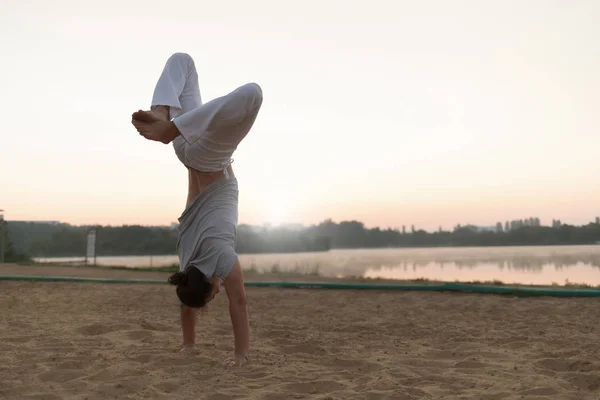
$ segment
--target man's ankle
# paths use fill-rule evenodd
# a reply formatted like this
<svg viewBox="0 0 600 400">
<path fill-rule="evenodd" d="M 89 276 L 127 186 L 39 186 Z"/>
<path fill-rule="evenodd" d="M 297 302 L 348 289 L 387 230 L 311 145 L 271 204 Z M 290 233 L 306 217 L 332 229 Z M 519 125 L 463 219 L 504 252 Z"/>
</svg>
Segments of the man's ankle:
<svg viewBox="0 0 600 400">
<path fill-rule="evenodd" d="M 156 106 L 152 106 L 151 109 L 152 111 L 158 113 L 166 119 L 167 121 L 170 120 L 169 116 L 170 112 L 170 108 L 169 106 L 161 105 L 154 105 Z"/>
<path fill-rule="evenodd" d="M 176 137 L 180 135 L 180 133 L 177 127 L 174 123 L 173 121 L 169 121 L 168 138 L 168 142 L 169 142 L 173 141 Z"/>
</svg>

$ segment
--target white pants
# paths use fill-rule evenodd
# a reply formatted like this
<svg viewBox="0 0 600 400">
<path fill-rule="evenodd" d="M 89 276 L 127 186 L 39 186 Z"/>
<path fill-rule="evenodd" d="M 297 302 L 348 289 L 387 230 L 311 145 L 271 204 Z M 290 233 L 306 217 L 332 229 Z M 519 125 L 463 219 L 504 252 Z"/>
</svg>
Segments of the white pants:
<svg viewBox="0 0 600 400">
<path fill-rule="evenodd" d="M 261 87 L 254 83 L 248 83 L 223 96 L 202 105 L 199 87 L 198 76 L 193 59 L 186 53 L 175 53 L 168 59 L 155 88 L 152 101 L 152 108 L 160 105 L 169 106 L 171 119 L 181 134 L 173 142 L 175 152 L 181 162 L 186 166 L 202 172 L 210 172 L 223 170 L 228 179 L 227 167 L 234 161 L 231 157 L 239 144 L 250 130 L 255 121 L 263 100 Z"/>
</svg>

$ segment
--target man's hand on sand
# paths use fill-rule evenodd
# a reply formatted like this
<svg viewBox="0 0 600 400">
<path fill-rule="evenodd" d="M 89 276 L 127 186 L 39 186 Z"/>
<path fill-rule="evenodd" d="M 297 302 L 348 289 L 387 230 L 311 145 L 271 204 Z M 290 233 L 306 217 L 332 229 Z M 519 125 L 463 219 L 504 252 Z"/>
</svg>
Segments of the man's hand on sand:
<svg viewBox="0 0 600 400">
<path fill-rule="evenodd" d="M 138 132 L 144 137 L 149 140 L 157 141 L 166 144 L 170 143 L 172 141 L 180 134 L 177 128 L 173 122 L 168 120 L 168 111 L 166 114 L 162 108 L 156 108 L 149 111 L 138 110 L 132 114 L 132 123 Z"/>
<path fill-rule="evenodd" d="M 222 365 L 226 367 L 241 367 L 247 363 L 248 359 L 248 357 L 244 355 L 236 354 L 234 356 L 223 361 Z"/>
<path fill-rule="evenodd" d="M 180 354 L 184 356 L 190 356 L 195 354 L 196 350 L 194 345 L 182 345 L 181 349 L 180 350 Z"/>
</svg>

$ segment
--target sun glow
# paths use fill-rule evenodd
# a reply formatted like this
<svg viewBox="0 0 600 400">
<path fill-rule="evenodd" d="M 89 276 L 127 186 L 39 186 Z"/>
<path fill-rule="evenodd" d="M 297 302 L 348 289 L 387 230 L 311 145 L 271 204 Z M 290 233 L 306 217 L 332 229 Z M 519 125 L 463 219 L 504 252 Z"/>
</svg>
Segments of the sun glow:
<svg viewBox="0 0 600 400">
<path fill-rule="evenodd" d="M 272 191 L 266 199 L 265 204 L 266 208 L 265 212 L 267 220 L 266 222 L 273 225 L 280 225 L 286 222 L 286 218 L 288 217 L 288 213 L 289 201 L 287 197 L 285 192 L 279 191 Z"/>
</svg>

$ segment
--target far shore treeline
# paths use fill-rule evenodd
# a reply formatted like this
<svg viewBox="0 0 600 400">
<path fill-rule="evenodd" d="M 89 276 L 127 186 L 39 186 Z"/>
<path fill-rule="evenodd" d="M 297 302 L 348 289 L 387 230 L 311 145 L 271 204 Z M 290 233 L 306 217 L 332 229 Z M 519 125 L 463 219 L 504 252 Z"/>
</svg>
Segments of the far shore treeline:
<svg viewBox="0 0 600 400">
<path fill-rule="evenodd" d="M 575 226 L 553 221 L 553 226 L 541 226 L 537 217 L 484 228 L 470 225 L 456 227 L 451 231 L 440 230 L 432 232 L 413 228 L 391 229 L 367 228 L 360 221 L 343 221 L 338 223 L 328 220 L 316 225 L 306 227 L 294 225 L 275 227 L 257 227 L 239 224 L 237 247 L 238 253 L 279 253 L 325 251 L 334 248 L 363 248 L 473 246 L 575 245 L 594 244 L 600 243 L 600 224 L 598 220 L 585 225 Z M 29 257 L 84 257 L 86 245 L 86 233 L 90 226 L 77 226 L 56 222 L 4 221 L 5 249 L 5 259 Z M 177 227 L 131 225 L 127 226 L 97 226 L 96 252 L 98 256 L 141 255 L 163 255 L 176 253 Z"/>
</svg>

